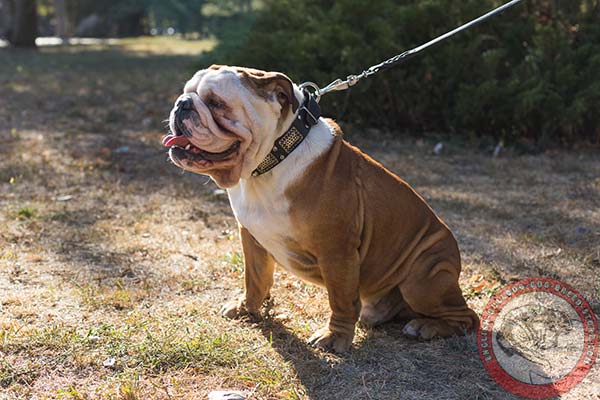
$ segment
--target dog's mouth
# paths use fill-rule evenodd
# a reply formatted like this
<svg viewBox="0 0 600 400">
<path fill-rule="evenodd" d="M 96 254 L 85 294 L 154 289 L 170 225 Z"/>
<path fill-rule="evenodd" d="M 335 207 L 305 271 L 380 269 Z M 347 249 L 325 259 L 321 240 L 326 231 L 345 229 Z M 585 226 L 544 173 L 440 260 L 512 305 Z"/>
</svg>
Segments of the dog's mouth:
<svg viewBox="0 0 600 400">
<path fill-rule="evenodd" d="M 179 159 L 187 159 L 193 161 L 210 161 L 212 162 L 223 161 L 236 152 L 239 148 L 241 143 L 239 140 L 234 142 L 229 148 L 221 152 L 210 152 L 202 149 L 194 145 L 186 136 L 180 135 L 172 135 L 172 134 L 164 137 L 162 142 L 165 147 L 170 147 L 172 154 L 176 156 Z"/>
</svg>

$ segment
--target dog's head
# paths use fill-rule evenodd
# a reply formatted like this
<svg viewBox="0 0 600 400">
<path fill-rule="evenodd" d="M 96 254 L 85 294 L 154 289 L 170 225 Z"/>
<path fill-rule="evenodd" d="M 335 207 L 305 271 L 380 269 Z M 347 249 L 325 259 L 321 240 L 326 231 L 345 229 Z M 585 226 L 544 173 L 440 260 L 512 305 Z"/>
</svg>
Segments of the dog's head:
<svg viewBox="0 0 600 400">
<path fill-rule="evenodd" d="M 176 165 L 191 172 L 208 175 L 221 187 L 225 188 L 235 186 L 241 178 L 249 178 L 253 170 L 260 164 L 270 151 L 275 141 L 291 124 L 299 104 L 302 94 L 286 75 L 275 72 L 267 72 L 248 68 L 221 66 L 213 65 L 207 69 L 199 71 L 186 83 L 183 94 L 178 98 L 170 114 L 169 125 L 172 133 L 163 139 L 163 145 L 170 147 L 169 156 Z"/>
</svg>

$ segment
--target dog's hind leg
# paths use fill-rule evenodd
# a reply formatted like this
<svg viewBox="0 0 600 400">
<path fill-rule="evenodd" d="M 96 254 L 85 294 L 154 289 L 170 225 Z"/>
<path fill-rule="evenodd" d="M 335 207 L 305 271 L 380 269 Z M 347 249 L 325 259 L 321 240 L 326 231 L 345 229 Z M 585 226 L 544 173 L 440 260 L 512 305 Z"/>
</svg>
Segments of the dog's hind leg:
<svg viewBox="0 0 600 400">
<path fill-rule="evenodd" d="M 361 324 L 368 327 L 372 326 L 376 326 L 395 319 L 410 319 L 418 316 L 405 301 L 400 291 L 399 287 L 395 286 L 386 294 L 381 298 L 375 301 L 370 302 L 366 300 L 362 302 L 362 305 L 359 320 Z"/>
<path fill-rule="evenodd" d="M 434 337 L 444 337 L 463 334 L 478 327 L 479 320 L 475 312 L 468 308 L 458 284 L 459 267 L 448 261 L 441 261 L 431 267 L 422 266 L 415 268 L 413 273 L 399 287 L 405 300 L 412 310 L 421 315 L 421 317 L 413 319 L 405 326 L 403 331 L 405 335 L 421 339 L 430 339 Z"/>
</svg>

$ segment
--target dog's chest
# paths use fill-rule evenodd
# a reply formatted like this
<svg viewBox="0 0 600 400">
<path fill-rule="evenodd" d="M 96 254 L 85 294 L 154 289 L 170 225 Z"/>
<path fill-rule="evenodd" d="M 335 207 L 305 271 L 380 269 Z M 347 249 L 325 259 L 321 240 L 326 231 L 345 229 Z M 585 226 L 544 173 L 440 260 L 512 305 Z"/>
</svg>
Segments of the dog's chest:
<svg viewBox="0 0 600 400">
<path fill-rule="evenodd" d="M 247 229 L 258 242 L 262 246 L 268 251 L 283 268 L 305 279 L 312 281 L 319 281 L 317 270 L 316 260 L 306 253 L 299 244 L 302 240 L 296 234 L 290 216 L 290 204 L 284 195 L 273 191 L 267 192 L 261 192 L 250 190 L 242 186 L 229 190 L 230 202 L 234 213 L 239 223 Z"/>
<path fill-rule="evenodd" d="M 230 191 L 230 200 L 232 208 L 238 222 L 248 230 L 261 245 L 271 251 L 274 243 L 282 241 L 278 239 L 292 234 L 292 228 L 290 218 L 288 217 L 289 205 L 287 201 L 279 196 L 273 196 L 257 194 L 240 193 L 236 191 Z"/>
</svg>

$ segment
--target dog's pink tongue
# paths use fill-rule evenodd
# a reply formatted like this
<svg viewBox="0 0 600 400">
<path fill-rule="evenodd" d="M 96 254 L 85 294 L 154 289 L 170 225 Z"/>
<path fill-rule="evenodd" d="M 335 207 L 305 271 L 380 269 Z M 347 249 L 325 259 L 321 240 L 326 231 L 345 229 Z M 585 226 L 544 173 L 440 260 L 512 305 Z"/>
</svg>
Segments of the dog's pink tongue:
<svg viewBox="0 0 600 400">
<path fill-rule="evenodd" d="M 174 135 L 170 134 L 172 135 L 168 135 L 163 138 L 162 142 L 164 146 L 169 147 L 176 145 L 181 147 L 185 147 L 186 146 L 190 143 L 188 139 L 184 136 L 178 136 Z"/>
</svg>

